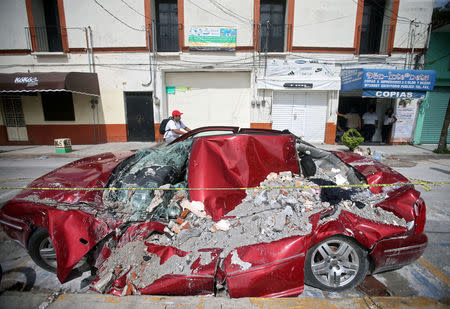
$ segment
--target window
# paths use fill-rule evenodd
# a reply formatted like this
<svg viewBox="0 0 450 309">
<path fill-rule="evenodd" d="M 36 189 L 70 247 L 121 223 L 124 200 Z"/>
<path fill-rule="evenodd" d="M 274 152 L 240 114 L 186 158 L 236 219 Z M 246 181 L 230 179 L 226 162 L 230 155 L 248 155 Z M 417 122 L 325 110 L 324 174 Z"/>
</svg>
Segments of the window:
<svg viewBox="0 0 450 309">
<path fill-rule="evenodd" d="M 382 52 L 386 52 L 389 33 L 390 19 L 392 8 L 386 7 L 385 0 L 365 0 L 364 2 L 362 26 L 361 27 L 360 54 L 376 54 Z"/>
<path fill-rule="evenodd" d="M 42 103 L 44 115 L 44 119 L 47 121 L 74 121 L 75 119 L 74 108 L 73 104 L 72 93 L 68 92 L 46 92 L 41 94 Z"/>
<path fill-rule="evenodd" d="M 285 30 L 285 20 L 286 4 L 285 0 L 261 0 L 260 7 L 260 20 L 261 24 L 260 31 L 260 51 L 269 52 L 284 52 Z"/>
<path fill-rule="evenodd" d="M 34 26 L 29 29 L 32 39 L 36 39 L 36 51 L 47 52 L 59 52 L 63 51 L 59 14 L 57 0 L 31 0 L 31 6 L 34 23 Z"/>
<path fill-rule="evenodd" d="M 178 37 L 178 32 L 179 28 L 178 21 L 178 15 L 177 0 L 159 0 L 155 2 L 156 16 L 156 28 L 157 50 L 163 52 L 171 52 L 179 50 Z"/>
</svg>

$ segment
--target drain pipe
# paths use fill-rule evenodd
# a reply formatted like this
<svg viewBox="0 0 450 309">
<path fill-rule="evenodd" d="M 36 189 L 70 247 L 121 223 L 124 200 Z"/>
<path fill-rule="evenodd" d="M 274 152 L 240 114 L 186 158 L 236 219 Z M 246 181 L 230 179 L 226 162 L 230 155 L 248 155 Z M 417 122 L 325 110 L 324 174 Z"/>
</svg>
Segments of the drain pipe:
<svg viewBox="0 0 450 309">
<path fill-rule="evenodd" d="M 90 43 L 90 51 L 92 62 L 92 70 L 95 74 L 95 60 L 93 50 L 93 39 L 92 30 L 90 26 L 86 27 L 88 28 Z"/>
<path fill-rule="evenodd" d="M 92 72 L 91 63 L 89 43 L 88 30 L 86 27 L 84 28 L 86 43 L 86 50 L 88 61 L 89 70 L 90 74 Z"/>
</svg>

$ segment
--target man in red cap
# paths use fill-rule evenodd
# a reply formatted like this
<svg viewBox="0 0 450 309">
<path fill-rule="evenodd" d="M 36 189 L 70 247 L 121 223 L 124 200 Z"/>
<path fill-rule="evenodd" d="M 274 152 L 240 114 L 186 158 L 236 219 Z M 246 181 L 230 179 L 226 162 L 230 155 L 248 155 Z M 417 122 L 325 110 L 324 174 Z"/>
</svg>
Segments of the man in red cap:
<svg viewBox="0 0 450 309">
<path fill-rule="evenodd" d="M 172 113 L 172 119 L 168 121 L 165 130 L 164 139 L 166 143 L 170 143 L 171 142 L 186 132 L 183 131 L 191 131 L 191 129 L 186 126 L 181 120 L 181 116 L 182 114 L 179 110 L 174 110 Z"/>
</svg>

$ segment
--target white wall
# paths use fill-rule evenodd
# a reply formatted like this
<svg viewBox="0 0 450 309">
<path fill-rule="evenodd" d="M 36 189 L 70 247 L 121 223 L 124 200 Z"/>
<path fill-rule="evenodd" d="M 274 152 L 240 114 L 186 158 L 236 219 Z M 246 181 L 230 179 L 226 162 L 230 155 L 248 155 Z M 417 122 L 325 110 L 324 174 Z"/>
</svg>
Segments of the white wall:
<svg viewBox="0 0 450 309">
<path fill-rule="evenodd" d="M 28 22 L 26 10 L 25 1 L 13 0 L 0 0 L 0 49 L 27 49 L 27 37 L 25 34 L 25 27 L 28 27 Z"/>
<path fill-rule="evenodd" d="M 195 0 L 191 1 L 184 1 L 185 43 L 186 47 L 188 44 L 189 27 L 196 26 L 232 26 L 237 27 L 237 46 L 249 46 L 253 45 L 253 0 L 224 0 L 216 1 L 217 5 L 213 4 L 212 1 L 204 0 Z"/>
<path fill-rule="evenodd" d="M 353 47 L 357 8 L 357 4 L 352 1 L 321 0 L 323 1 L 295 1 L 293 41 L 293 46 L 330 47 Z"/>
<path fill-rule="evenodd" d="M 93 33 L 93 41 L 94 47 L 146 47 L 145 17 L 138 14 L 128 7 L 121 0 L 98 0 L 99 3 L 114 15 L 132 27 L 139 30 L 131 29 L 115 19 L 92 0 L 86 0 L 68 1 L 64 1 L 66 23 L 68 27 L 82 27 L 91 26 Z M 80 31 L 70 30 L 68 38 L 70 47 L 85 47 L 85 43 L 84 34 Z M 144 4 L 144 0 L 125 0 L 129 5 L 145 16 Z"/>
<path fill-rule="evenodd" d="M 414 20 L 421 22 L 415 29 L 414 44 L 414 48 L 423 48 L 424 46 L 427 34 L 427 24 L 431 22 L 431 17 L 433 9 L 433 0 L 401 0 L 399 6 L 399 10 L 394 42 L 394 48 L 409 48 L 412 46 L 408 46 L 408 34 L 410 27 L 410 23 L 405 19 Z"/>
</svg>

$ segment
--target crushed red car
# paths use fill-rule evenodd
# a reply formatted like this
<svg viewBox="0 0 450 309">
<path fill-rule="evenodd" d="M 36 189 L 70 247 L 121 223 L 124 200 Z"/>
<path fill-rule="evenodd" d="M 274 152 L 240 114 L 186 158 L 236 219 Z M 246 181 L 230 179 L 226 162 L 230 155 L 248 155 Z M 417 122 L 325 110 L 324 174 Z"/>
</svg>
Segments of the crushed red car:
<svg viewBox="0 0 450 309">
<path fill-rule="evenodd" d="M 426 248 L 427 238 L 424 232 L 426 206 L 418 191 L 409 183 L 405 177 L 379 162 L 353 153 L 329 152 L 314 147 L 288 132 L 230 127 L 203 127 L 188 133 L 166 146 L 148 150 L 108 153 L 72 162 L 32 182 L 30 188 L 52 188 L 56 190 L 25 189 L 0 210 L 0 224 L 9 236 L 23 244 L 38 265 L 56 273 L 61 282 L 69 280 L 75 273 L 89 268 L 96 271 L 97 277 L 91 285 L 92 290 L 119 295 L 142 294 L 175 295 L 213 294 L 222 288 L 232 297 L 262 296 L 267 297 L 295 296 L 302 293 L 305 283 L 328 291 L 339 291 L 358 285 L 367 274 L 399 268 L 419 258 Z M 378 184 L 397 184 L 390 186 L 375 186 Z"/>
</svg>

